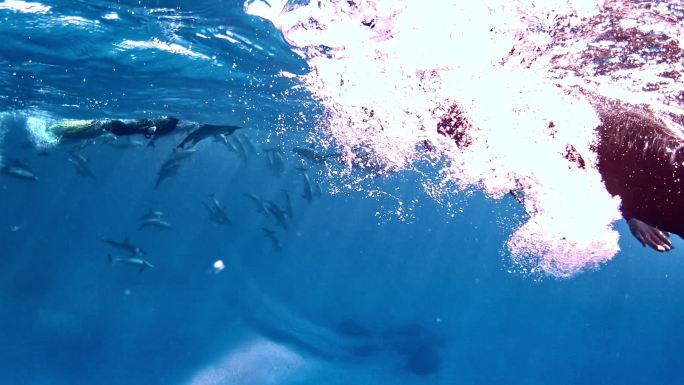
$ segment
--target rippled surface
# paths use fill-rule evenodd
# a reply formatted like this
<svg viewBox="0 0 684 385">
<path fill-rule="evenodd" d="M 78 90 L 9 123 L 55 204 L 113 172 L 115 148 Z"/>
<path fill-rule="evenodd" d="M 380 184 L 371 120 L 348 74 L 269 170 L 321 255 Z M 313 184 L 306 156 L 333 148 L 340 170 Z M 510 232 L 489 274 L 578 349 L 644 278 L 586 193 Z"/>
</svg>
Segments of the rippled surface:
<svg viewBox="0 0 684 385">
<path fill-rule="evenodd" d="M 63 117 L 78 117 L 112 115 L 137 116 L 143 114 L 180 114 L 190 119 L 210 115 L 218 119 L 238 114 L 244 119 L 254 116 L 256 108 L 272 112 L 273 95 L 280 96 L 292 86 L 292 82 L 277 75 L 282 71 L 302 74 L 307 65 L 291 52 L 276 30 L 266 22 L 245 17 L 240 2 L 200 2 L 196 5 L 179 7 L 175 2 L 161 2 L 144 6 L 135 2 L 123 2 L 113 5 L 108 2 L 70 2 L 48 5 L 20 2 L 4 2 L 1 28 L 4 44 L 2 50 L 2 109 L 38 109 Z"/>
</svg>

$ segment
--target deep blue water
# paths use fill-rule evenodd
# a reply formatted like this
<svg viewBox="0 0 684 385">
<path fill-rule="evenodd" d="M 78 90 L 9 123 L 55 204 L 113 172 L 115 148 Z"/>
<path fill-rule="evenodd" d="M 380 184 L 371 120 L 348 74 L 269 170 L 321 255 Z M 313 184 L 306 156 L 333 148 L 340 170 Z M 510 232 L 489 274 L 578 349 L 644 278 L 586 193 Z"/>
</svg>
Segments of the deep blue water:
<svg viewBox="0 0 684 385">
<path fill-rule="evenodd" d="M 294 80 L 276 76 L 281 70 L 300 75 L 309 69 L 268 22 L 245 15 L 239 1 L 74 1 L 46 2 L 52 9 L 37 15 L 0 8 L 0 103 L 4 153 L 27 163 L 41 179 L 34 183 L 0 175 L 0 256 L 0 382 L 8 384 L 191 384 L 194 376 L 213 364 L 221 370 L 221 359 L 242 356 L 245 345 L 266 340 L 302 358 L 304 364 L 282 372 L 283 356 L 266 350 L 243 366 L 246 374 L 219 384 L 675 384 L 684 382 L 681 368 L 684 272 L 680 249 L 664 255 L 642 248 L 620 222 L 622 253 L 601 268 L 567 280 L 537 280 L 507 272 L 509 263 L 500 251 L 511 229 L 501 225 L 500 218 L 521 213 L 512 201 L 491 202 L 479 196 L 469 197 L 464 212 L 454 218 L 424 193 L 412 175 L 395 175 L 374 181 L 375 187 L 406 200 L 419 200 L 409 221 L 390 215 L 376 216 L 380 204 L 391 210 L 393 201 L 349 190 L 332 196 L 325 191 L 330 184 L 314 164 L 310 171 L 325 192 L 311 203 L 302 198 L 301 160 L 288 150 L 303 145 L 320 109 Z M 69 147 L 50 148 L 46 157 L 25 146 L 27 116 L 46 115 L 56 118 L 140 117 L 170 115 L 201 122 L 243 125 L 260 152 L 243 160 L 220 144 L 205 141 L 174 177 L 153 188 L 158 169 L 181 137 L 160 139 L 156 146 L 122 150 L 98 143 L 83 149 L 96 178 L 79 177 L 67 159 Z M 127 237 L 144 248 L 155 267 L 140 273 L 131 267 L 107 264 L 107 254 L 125 256 L 102 241 Z M 259 214 L 242 194 L 251 192 L 282 203 L 284 189 L 291 193 L 294 213 L 288 230 Z M 116 47 L 124 40 L 149 41 L 155 38 L 188 47 L 208 60 L 152 49 L 124 50 Z M 201 203 L 212 193 L 227 207 L 233 226 L 212 223 Z M 151 209 L 162 210 L 173 230 L 138 229 L 139 217 Z M 284 147 L 285 173 L 277 178 L 267 169 L 264 147 Z M 252 45 L 202 38 L 228 29 L 250 40 Z M 275 230 L 283 249 L 277 252 L 261 230 L 265 226 Z M 78 16 L 92 23 L 68 24 L 60 16 Z M 227 265 L 220 274 L 209 274 L 217 258 Z M 120 19 L 103 18 L 114 11 Z"/>
</svg>

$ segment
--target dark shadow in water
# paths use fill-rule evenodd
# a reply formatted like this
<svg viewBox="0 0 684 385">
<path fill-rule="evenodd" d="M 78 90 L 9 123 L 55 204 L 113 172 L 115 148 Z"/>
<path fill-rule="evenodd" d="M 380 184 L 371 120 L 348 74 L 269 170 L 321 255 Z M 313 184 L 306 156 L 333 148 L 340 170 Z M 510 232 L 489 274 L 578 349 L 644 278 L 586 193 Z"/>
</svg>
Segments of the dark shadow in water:
<svg viewBox="0 0 684 385">
<path fill-rule="evenodd" d="M 353 356 L 359 358 L 367 358 L 384 352 L 399 355 L 404 361 L 401 369 L 417 375 L 427 375 L 440 372 L 442 363 L 437 348 L 443 348 L 446 344 L 443 338 L 417 323 L 409 323 L 391 327 L 378 334 L 374 334 L 370 329 L 351 319 L 345 319 L 336 325 L 334 330 L 338 336 L 352 340 L 356 343 L 363 343 L 352 348 Z"/>
<path fill-rule="evenodd" d="M 390 328 L 383 332 L 381 336 L 384 345 L 393 352 L 405 358 L 404 370 L 419 375 L 426 375 L 438 372 L 441 368 L 441 358 L 436 350 L 445 346 L 444 339 L 417 323 L 409 323 Z"/>
<path fill-rule="evenodd" d="M 345 319 L 336 325 L 335 332 L 339 335 L 343 337 L 350 338 L 369 338 L 372 336 L 372 332 L 368 329 L 357 322 L 353 320 L 349 319 Z"/>
</svg>

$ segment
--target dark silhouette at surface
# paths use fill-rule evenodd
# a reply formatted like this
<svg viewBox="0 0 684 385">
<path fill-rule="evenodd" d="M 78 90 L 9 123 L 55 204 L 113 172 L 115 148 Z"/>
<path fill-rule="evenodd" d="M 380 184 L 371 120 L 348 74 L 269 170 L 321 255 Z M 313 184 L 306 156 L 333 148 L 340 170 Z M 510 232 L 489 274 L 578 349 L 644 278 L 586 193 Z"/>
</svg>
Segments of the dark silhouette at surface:
<svg viewBox="0 0 684 385">
<path fill-rule="evenodd" d="M 684 236 L 684 153 L 684 129 L 681 137 L 677 135 L 662 121 L 654 117 L 646 110 L 614 104 L 597 109 L 601 122 L 596 129 L 596 141 L 592 148 L 597 156 L 597 166 L 608 192 L 621 198 L 621 213 L 626 220 L 633 235 L 644 245 L 662 252 L 671 250 L 670 233 Z M 459 106 L 455 104 L 444 113 L 437 126 L 437 132 L 452 139 L 461 148 L 469 146 L 473 140 L 469 131 L 470 125 Z M 563 156 L 584 170 L 587 163 L 572 145 L 568 145 Z M 511 195 L 519 202 L 524 202 L 524 193 L 512 190 Z M 424 145 L 427 150 L 433 149 L 427 141 Z M 554 129 L 553 122 L 548 128 Z"/>
<path fill-rule="evenodd" d="M 127 122 L 119 120 L 112 120 L 102 123 L 104 129 L 118 136 L 141 134 L 148 138 L 169 134 L 176 128 L 179 122 L 179 119 L 171 117 L 164 117 L 166 118 L 147 119 L 143 119 Z"/>
<path fill-rule="evenodd" d="M 62 140 L 95 138 L 109 133 L 118 136 L 126 136 L 139 134 L 151 139 L 172 133 L 177 127 L 179 123 L 179 119 L 172 117 L 159 117 L 161 118 L 127 119 L 68 120 L 60 121 L 48 127 L 48 131 Z"/>
<path fill-rule="evenodd" d="M 684 154 L 681 150 L 684 146 L 684 138 L 676 136 L 664 123 L 651 116 L 645 111 L 612 108 L 599 113 L 602 122 L 597 128 L 597 141 L 595 148 L 597 155 L 597 165 L 609 193 L 621 198 L 621 213 L 628 222 L 631 231 L 640 242 L 659 251 L 668 251 L 672 248 L 669 233 L 684 235 L 684 200 L 682 194 L 684 190 Z"/>
</svg>

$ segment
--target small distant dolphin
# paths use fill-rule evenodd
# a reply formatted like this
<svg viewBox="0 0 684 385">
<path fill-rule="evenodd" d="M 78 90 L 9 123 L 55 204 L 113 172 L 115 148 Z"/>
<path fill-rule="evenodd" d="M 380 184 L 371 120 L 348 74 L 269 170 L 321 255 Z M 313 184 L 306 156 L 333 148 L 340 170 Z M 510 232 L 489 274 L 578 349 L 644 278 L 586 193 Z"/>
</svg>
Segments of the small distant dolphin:
<svg viewBox="0 0 684 385">
<path fill-rule="evenodd" d="M 153 268 L 154 266 L 149 262 L 145 260 L 138 258 L 125 258 L 113 257 L 108 253 L 108 264 L 123 264 L 136 267 L 138 268 L 139 272 L 143 271 L 147 268 Z"/>
<path fill-rule="evenodd" d="M 236 139 L 231 139 L 235 136 L 223 134 L 220 134 L 215 137 L 215 141 L 222 143 L 227 147 L 229 151 L 237 154 L 243 161 L 247 161 L 247 153 L 245 148 L 241 142 Z"/>
<path fill-rule="evenodd" d="M 266 200 L 264 202 L 269 213 L 275 218 L 278 225 L 286 230 L 288 227 L 288 220 L 287 215 L 285 210 L 284 210 L 273 201 Z"/>
<path fill-rule="evenodd" d="M 161 211 L 155 210 L 151 210 L 147 212 L 147 213 L 140 217 L 140 220 L 143 221 L 150 219 L 157 218 L 159 218 L 163 216 L 163 212 Z"/>
<path fill-rule="evenodd" d="M 327 162 L 331 158 L 340 158 L 340 153 L 327 154 L 323 154 L 316 151 L 310 148 L 300 147 L 294 147 L 292 150 L 293 152 L 303 158 L 316 163 L 323 163 Z"/>
<path fill-rule="evenodd" d="M 302 173 L 304 180 L 304 186 L 302 197 L 310 203 L 311 203 L 314 197 L 320 197 L 322 194 L 322 189 L 320 185 L 316 181 L 311 179 L 306 169 L 302 168 L 298 168 Z"/>
<path fill-rule="evenodd" d="M 176 163 L 189 158 L 198 151 L 196 148 L 175 148 L 172 153 L 169 157 L 164 164 Z"/>
<path fill-rule="evenodd" d="M 144 250 L 134 245 L 129 241 L 128 237 L 125 237 L 123 241 L 117 241 L 113 240 L 105 239 L 103 241 L 114 247 L 118 248 L 127 252 L 133 255 L 144 255 L 146 254 Z"/>
<path fill-rule="evenodd" d="M 20 179 L 33 181 L 37 181 L 39 180 L 32 170 L 29 169 L 28 166 L 17 160 L 9 158 L 0 154 L 0 172 L 13 177 Z"/>
<path fill-rule="evenodd" d="M 271 172 L 275 176 L 281 176 L 285 170 L 285 164 L 282 152 L 278 149 L 269 149 L 264 151 L 266 151 L 266 155 L 267 165 Z"/>
<path fill-rule="evenodd" d="M 242 128 L 238 126 L 224 125 L 216 125 L 204 124 L 198 128 L 187 135 L 185 139 L 178 145 L 178 148 L 185 148 L 186 143 L 191 143 L 193 146 L 202 140 L 220 135 L 230 135 L 234 133 L 237 129 Z"/>
<path fill-rule="evenodd" d="M 268 210 L 267 206 L 261 198 L 256 195 L 252 193 L 244 193 L 243 195 L 253 201 L 256 207 L 257 212 L 262 213 L 268 215 Z"/>
<path fill-rule="evenodd" d="M 315 194 L 314 195 L 314 190 L 313 185 L 308 174 L 306 170 L 302 170 L 301 169 L 304 180 L 304 189 L 302 195 L 302 196 L 307 202 L 311 203 Z"/>
<path fill-rule="evenodd" d="M 103 135 L 102 140 L 104 143 L 114 148 L 123 150 L 127 149 L 138 148 L 145 146 L 143 142 L 139 140 L 133 139 L 130 136 L 126 139 L 117 136 L 110 132 Z"/>
<path fill-rule="evenodd" d="M 156 190 L 164 180 L 176 175 L 180 167 L 181 162 L 191 157 L 197 150 L 196 148 L 190 148 L 186 149 L 182 148 L 176 148 L 164 162 L 161 166 L 158 172 L 158 176 L 155 185 Z"/>
<path fill-rule="evenodd" d="M 285 189 L 280 190 L 283 192 L 285 199 L 285 208 L 288 218 L 292 219 L 293 217 L 293 211 L 292 204 L 289 192 Z"/>
<path fill-rule="evenodd" d="M 157 189 L 163 181 L 173 176 L 177 175 L 180 165 L 179 163 L 170 163 L 172 164 L 165 165 L 158 171 L 157 175 L 157 179 L 155 184 L 154 189 Z"/>
<path fill-rule="evenodd" d="M 322 154 L 318 153 L 312 149 L 300 147 L 296 147 L 292 149 L 294 153 L 306 159 L 319 163 L 324 163 L 327 157 Z"/>
<path fill-rule="evenodd" d="M 154 217 L 156 218 L 149 218 L 143 221 L 140 225 L 138 229 L 141 230 L 146 227 L 154 227 L 168 230 L 172 229 L 172 225 L 168 222 L 159 217 Z"/>
<path fill-rule="evenodd" d="M 210 220 L 220 224 L 232 225 L 232 222 L 229 217 L 224 208 L 216 198 L 214 194 L 210 194 L 211 201 L 209 203 L 203 202 L 201 203 L 208 209 L 210 216 Z"/>
<path fill-rule="evenodd" d="M 255 148 L 250 139 L 246 135 L 239 133 L 238 132 L 235 136 L 235 141 L 240 143 L 249 153 L 256 154 L 257 152 L 256 148 Z"/>
<path fill-rule="evenodd" d="M 227 138 L 227 145 L 228 145 L 237 153 L 241 160 L 246 161 L 248 160 L 248 152 L 245 146 L 237 137 L 232 137 Z"/>
<path fill-rule="evenodd" d="M 95 178 L 94 174 L 90 168 L 87 159 L 83 156 L 73 151 L 70 151 L 67 160 L 75 166 L 77 174 L 88 177 Z"/>
<path fill-rule="evenodd" d="M 279 251 L 281 250 L 281 246 L 274 230 L 264 227 L 262 229 L 265 235 L 271 242 L 275 250 Z"/>
</svg>

